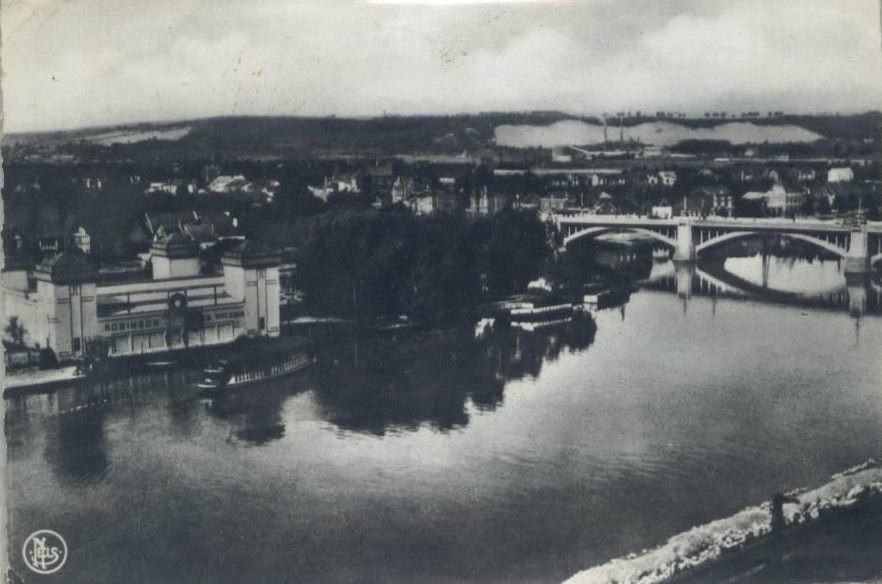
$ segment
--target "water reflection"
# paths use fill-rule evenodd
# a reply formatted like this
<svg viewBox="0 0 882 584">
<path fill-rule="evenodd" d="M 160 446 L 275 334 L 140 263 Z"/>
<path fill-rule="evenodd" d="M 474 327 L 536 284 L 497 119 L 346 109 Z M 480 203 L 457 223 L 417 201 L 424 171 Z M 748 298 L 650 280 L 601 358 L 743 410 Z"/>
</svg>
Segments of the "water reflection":
<svg viewBox="0 0 882 584">
<path fill-rule="evenodd" d="M 812 308 L 847 311 L 853 318 L 869 314 L 882 314 L 882 287 L 873 279 L 878 276 L 847 278 L 837 262 L 768 257 L 758 254 L 752 257 L 692 262 L 675 262 L 668 260 L 655 263 L 649 275 L 643 282 L 648 288 L 673 292 L 686 301 L 693 296 L 740 298 Z"/>
<path fill-rule="evenodd" d="M 229 424 L 234 435 L 240 440 L 251 445 L 262 446 L 285 437 L 286 428 L 282 414 L 285 400 L 312 387 L 312 380 L 307 372 L 296 375 L 265 381 L 260 384 L 259 391 L 250 391 L 246 389 L 221 394 L 204 402 L 206 408 L 209 414 Z"/>
<path fill-rule="evenodd" d="M 283 573 L 292 581 L 331 584 L 345 581 L 559 583 L 576 571 L 664 541 L 673 534 L 764 500 L 773 492 L 810 484 L 876 454 L 881 437 L 878 352 L 882 337 L 882 318 L 860 320 L 861 346 L 852 346 L 854 324 L 833 311 L 804 311 L 770 303 L 732 301 L 693 284 L 703 264 L 680 271 L 688 285 L 690 313 L 681 319 L 675 281 L 667 294 L 641 289 L 615 306 L 559 323 L 533 323 L 528 331 L 492 321 L 384 338 L 347 335 L 319 347 L 315 369 L 210 401 L 195 397 L 191 384 L 199 371 L 159 372 L 7 400 L 6 435 L 9 455 L 10 543 L 17 548 L 34 529 L 50 527 L 65 535 L 74 550 L 63 575 L 66 582 L 252 582 Z M 677 276 L 673 264 L 648 262 L 638 254 L 627 260 L 641 278 Z M 873 298 L 845 289 L 851 300 L 872 306 Z M 25 572 L 19 553 L 10 555 L 15 568 Z M 770 270 L 787 269 L 788 262 L 769 262 Z M 878 274 L 867 285 L 879 289 Z M 113 548 L 113 554 L 88 553 Z"/>
<path fill-rule="evenodd" d="M 390 430 L 413 430 L 426 422 L 443 432 L 464 426 L 469 422 L 468 405 L 480 411 L 492 411 L 503 403 L 504 386 L 507 381 L 540 374 L 544 362 L 556 360 L 564 351 L 582 351 L 593 342 L 596 326 L 589 315 L 577 314 L 572 319 L 526 330 L 500 323 L 487 324 L 476 334 L 475 325 L 466 324 L 446 330 L 414 334 L 405 337 L 354 339 L 334 346 L 319 354 L 317 397 L 326 409 L 326 414 L 333 423 L 344 429 L 381 435 Z"/>
<path fill-rule="evenodd" d="M 48 432 L 49 436 L 45 449 L 45 458 L 55 473 L 60 483 L 70 486 L 76 486 L 98 482 L 103 478 L 110 465 L 105 443 L 104 426 L 107 406 L 91 407 L 72 414 L 53 418 L 46 423 L 54 427 L 54 432 Z"/>
</svg>

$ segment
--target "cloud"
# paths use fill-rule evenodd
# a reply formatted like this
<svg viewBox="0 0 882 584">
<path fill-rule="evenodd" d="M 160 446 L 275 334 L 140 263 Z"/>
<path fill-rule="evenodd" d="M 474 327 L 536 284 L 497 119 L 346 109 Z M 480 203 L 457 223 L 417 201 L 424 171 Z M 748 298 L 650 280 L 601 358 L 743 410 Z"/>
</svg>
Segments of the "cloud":
<svg viewBox="0 0 882 584">
<path fill-rule="evenodd" d="M 748 0 L 663 2 L 590 0 L 427 6 L 410 3 L 376 4 L 353 0 L 256 0 L 247 4 L 234 0 L 77 0 L 32 0 L 5 5 L 2 13 L 5 123 L 8 132 L 220 115 L 377 115 L 383 113 L 449 113 L 494 110 L 560 109 L 577 113 L 596 113 L 610 109 L 684 109 L 700 113 L 706 109 L 858 110 L 879 107 L 882 85 L 878 5 L 872 0 L 854 0 L 842 6 L 827 0 L 760 2 Z"/>
</svg>

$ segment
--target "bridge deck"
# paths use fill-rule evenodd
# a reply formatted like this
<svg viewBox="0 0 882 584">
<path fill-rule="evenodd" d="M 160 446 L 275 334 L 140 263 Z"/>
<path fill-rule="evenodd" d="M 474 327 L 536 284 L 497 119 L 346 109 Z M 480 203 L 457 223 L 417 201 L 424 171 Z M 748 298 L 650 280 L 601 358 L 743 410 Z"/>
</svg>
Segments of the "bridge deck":
<svg viewBox="0 0 882 584">
<path fill-rule="evenodd" d="M 747 231 L 782 232 L 821 233 L 845 233 L 853 230 L 854 226 L 818 220 L 783 221 L 779 219 L 732 219 L 719 218 L 710 220 L 690 219 L 689 222 L 694 228 Z M 657 228 L 677 228 L 685 219 L 655 219 L 625 216 L 626 217 L 586 215 L 578 216 L 557 216 L 556 220 L 560 225 L 577 226 L 636 228 L 648 229 Z M 882 223 L 876 222 L 866 224 L 868 233 L 882 233 Z"/>
</svg>

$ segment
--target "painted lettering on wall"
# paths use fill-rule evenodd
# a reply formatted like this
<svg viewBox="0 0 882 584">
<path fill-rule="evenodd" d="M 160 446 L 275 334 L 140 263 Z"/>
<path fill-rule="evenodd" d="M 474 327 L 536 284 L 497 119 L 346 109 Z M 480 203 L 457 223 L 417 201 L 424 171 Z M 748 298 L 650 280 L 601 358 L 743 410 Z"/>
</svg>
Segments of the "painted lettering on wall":
<svg viewBox="0 0 882 584">
<path fill-rule="evenodd" d="M 206 313 L 204 317 L 206 322 L 212 322 L 232 320 L 240 318 L 244 318 L 245 314 L 244 310 L 236 310 L 238 311 L 222 312 L 210 313 Z"/>
<path fill-rule="evenodd" d="M 161 318 L 143 318 L 143 319 L 124 321 L 108 322 L 104 323 L 104 332 L 123 332 L 148 329 L 163 328 L 164 324 Z"/>
</svg>

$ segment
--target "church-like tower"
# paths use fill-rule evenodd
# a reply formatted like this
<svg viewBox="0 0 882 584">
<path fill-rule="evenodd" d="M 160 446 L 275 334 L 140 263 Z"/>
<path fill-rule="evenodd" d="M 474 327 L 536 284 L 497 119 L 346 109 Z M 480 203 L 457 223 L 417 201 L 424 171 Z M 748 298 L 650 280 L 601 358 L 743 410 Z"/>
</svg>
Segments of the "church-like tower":
<svg viewBox="0 0 882 584">
<path fill-rule="evenodd" d="M 46 260 L 36 268 L 37 294 L 41 304 L 38 318 L 46 324 L 38 334 L 46 339 L 36 341 L 54 349 L 59 360 L 67 360 L 85 355 L 87 343 L 98 336 L 97 321 L 96 280 L 94 271 L 84 258 L 74 252 L 63 252 Z"/>
<path fill-rule="evenodd" d="M 224 254 L 222 260 L 224 275 L 224 286 L 227 294 L 239 301 L 244 301 L 245 318 L 244 323 L 246 335 L 254 335 L 276 337 L 280 335 L 280 320 L 279 307 L 280 299 L 279 276 L 279 267 L 281 260 L 279 253 L 256 241 L 245 241 Z"/>
</svg>

